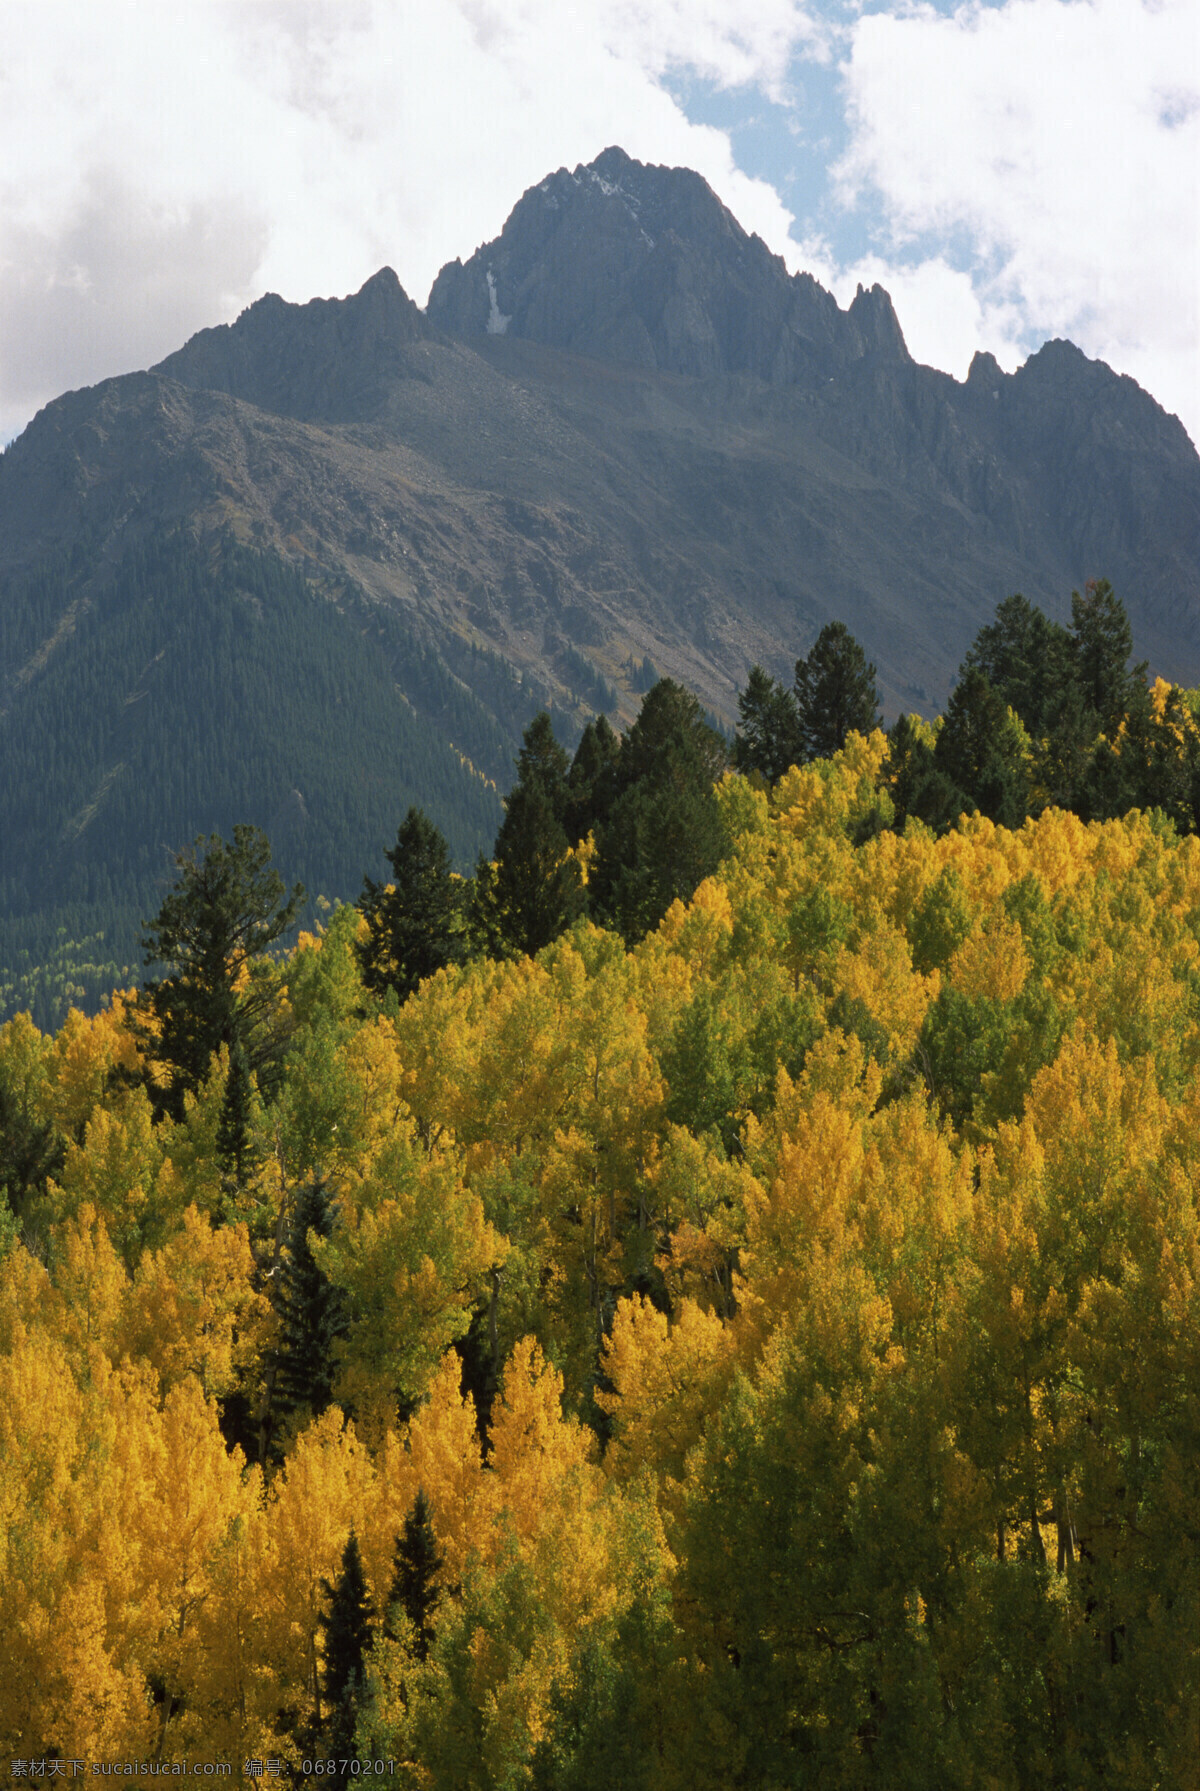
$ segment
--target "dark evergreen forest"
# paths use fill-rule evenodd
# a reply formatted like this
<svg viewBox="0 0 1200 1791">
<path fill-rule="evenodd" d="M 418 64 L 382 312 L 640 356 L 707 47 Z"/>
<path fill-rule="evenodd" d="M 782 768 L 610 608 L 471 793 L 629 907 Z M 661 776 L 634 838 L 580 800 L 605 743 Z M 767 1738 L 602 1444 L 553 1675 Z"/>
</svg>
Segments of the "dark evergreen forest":
<svg viewBox="0 0 1200 1791">
<path fill-rule="evenodd" d="M 398 616 L 352 589 L 316 585 L 278 558 L 226 542 L 214 553 L 182 533 L 149 544 L 115 568 L 96 571 L 82 553 L 23 579 L 8 578 L 0 596 L 0 1015 L 28 1007 L 43 1026 L 59 1022 L 72 1002 L 92 1008 L 110 987 L 133 979 L 139 962 L 138 932 L 169 884 L 176 850 L 194 838 L 247 822 L 267 830 L 282 873 L 329 900 L 356 894 L 365 867 L 380 857 L 406 807 L 419 801 L 438 819 L 456 864 L 466 869 L 493 837 L 519 733 L 548 694 L 465 641 L 454 665 L 421 643 Z M 595 676 L 582 660 L 586 693 L 594 696 Z"/>
</svg>

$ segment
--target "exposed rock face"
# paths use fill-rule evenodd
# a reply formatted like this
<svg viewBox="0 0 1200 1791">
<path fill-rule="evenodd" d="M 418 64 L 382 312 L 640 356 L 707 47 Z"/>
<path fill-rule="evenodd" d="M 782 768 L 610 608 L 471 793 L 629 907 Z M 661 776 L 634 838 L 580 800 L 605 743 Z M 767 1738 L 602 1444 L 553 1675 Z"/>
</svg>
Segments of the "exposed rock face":
<svg viewBox="0 0 1200 1791">
<path fill-rule="evenodd" d="M 478 250 L 465 266 L 457 261 L 443 269 L 431 291 L 428 314 L 434 325 L 459 335 L 506 334 L 597 358 L 702 378 L 731 373 L 751 374 L 773 384 L 814 384 L 867 355 L 898 363 L 909 358 L 889 297 L 879 286 L 860 292 L 847 313 L 808 275 L 792 276 L 757 236 L 748 236 L 699 175 L 689 171 L 641 165 L 612 147 L 590 164 L 552 174 L 521 197 L 499 238 Z"/>
<path fill-rule="evenodd" d="M 300 419 L 345 422 L 373 417 L 383 406 L 389 384 L 407 371 L 406 349 L 426 335 L 425 319 L 403 290 L 393 270 L 385 267 L 349 299 L 316 299 L 300 307 L 269 293 L 248 308 L 233 324 L 202 331 L 152 370 L 196 389 L 224 392 L 271 412 Z"/>
</svg>

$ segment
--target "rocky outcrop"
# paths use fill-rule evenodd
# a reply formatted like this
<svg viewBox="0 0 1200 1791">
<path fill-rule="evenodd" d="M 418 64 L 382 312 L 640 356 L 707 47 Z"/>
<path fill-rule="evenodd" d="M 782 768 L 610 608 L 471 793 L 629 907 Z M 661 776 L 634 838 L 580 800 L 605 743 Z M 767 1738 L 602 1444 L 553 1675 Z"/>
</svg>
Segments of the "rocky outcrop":
<svg viewBox="0 0 1200 1791">
<path fill-rule="evenodd" d="M 390 385 L 409 370 L 408 350 L 428 333 L 425 321 L 390 268 L 384 268 L 365 283 L 358 293 L 344 299 L 315 299 L 304 305 L 290 304 L 272 292 L 255 302 L 232 324 L 202 331 L 152 370 L 192 388 L 227 393 L 275 414 L 311 421 L 344 422 L 372 419 L 383 408 Z"/>
</svg>

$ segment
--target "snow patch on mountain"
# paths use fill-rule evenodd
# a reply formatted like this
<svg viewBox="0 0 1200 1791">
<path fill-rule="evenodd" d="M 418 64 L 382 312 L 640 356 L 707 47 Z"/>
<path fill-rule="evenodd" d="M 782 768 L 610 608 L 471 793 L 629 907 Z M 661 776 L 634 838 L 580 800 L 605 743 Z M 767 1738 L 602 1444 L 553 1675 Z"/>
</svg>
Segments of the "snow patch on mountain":
<svg viewBox="0 0 1200 1791">
<path fill-rule="evenodd" d="M 485 274 L 489 298 L 489 312 L 485 329 L 489 335 L 504 335 L 511 320 L 511 314 L 507 315 L 500 312 L 493 273 L 490 267 Z"/>
</svg>

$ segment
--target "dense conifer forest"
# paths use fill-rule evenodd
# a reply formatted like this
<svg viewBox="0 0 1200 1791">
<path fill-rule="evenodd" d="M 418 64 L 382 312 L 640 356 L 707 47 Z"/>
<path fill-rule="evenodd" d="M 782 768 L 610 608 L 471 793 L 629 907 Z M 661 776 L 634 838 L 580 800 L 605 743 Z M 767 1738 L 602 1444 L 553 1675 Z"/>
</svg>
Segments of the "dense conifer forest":
<svg viewBox="0 0 1200 1791">
<path fill-rule="evenodd" d="M 879 728 L 873 668 L 845 628 L 826 628 L 789 686 L 753 673 L 732 755 L 690 694 L 658 679 L 623 738 L 598 717 L 569 755 L 546 714 L 529 724 L 492 854 L 467 878 L 428 815 L 411 806 L 360 896 L 293 938 L 303 890 L 284 886 L 262 832 L 244 823 L 179 854 L 170 891 L 144 927 L 144 984 L 44 1032 L 25 1014 L 0 1027 L 0 1743 L 15 1758 L 249 1759 L 367 1765 L 431 1791 L 905 1786 L 905 1791 L 1171 1791 L 1197 1782 L 1200 1663 L 1200 852 L 1195 699 L 1129 665 L 1128 623 L 1103 584 L 1077 595 L 1069 631 L 1013 597 L 972 648 L 944 719 Z"/>
</svg>

